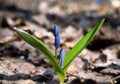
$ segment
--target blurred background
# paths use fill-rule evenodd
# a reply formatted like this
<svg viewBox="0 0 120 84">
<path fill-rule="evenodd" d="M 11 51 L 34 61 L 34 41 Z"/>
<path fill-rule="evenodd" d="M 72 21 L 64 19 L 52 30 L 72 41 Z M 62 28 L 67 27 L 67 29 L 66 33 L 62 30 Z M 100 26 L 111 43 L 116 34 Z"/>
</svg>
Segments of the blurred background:
<svg viewBox="0 0 120 84">
<path fill-rule="evenodd" d="M 14 82 L 16 84 L 33 84 L 37 83 L 44 84 L 42 83 L 51 84 L 59 84 L 59 78 L 53 76 L 52 72 L 47 71 L 49 68 L 51 71 L 51 66 L 42 53 L 38 52 L 24 41 L 13 31 L 13 27 L 16 27 L 26 31 L 31 34 L 38 38 L 48 46 L 53 54 L 55 49 L 54 46 L 54 41 L 53 28 L 56 23 L 60 28 L 61 44 L 60 46 L 65 48 L 66 53 L 74 46 L 76 42 L 80 39 L 93 27 L 103 18 L 107 19 L 104 24 L 96 36 L 93 40 L 79 55 L 73 62 L 67 72 L 70 73 L 66 79 L 66 84 L 87 84 L 91 81 L 91 84 L 120 84 L 120 76 L 119 78 L 120 70 L 120 14 L 120 0 L 0 0 L 0 65 L 0 76 L 1 84 L 9 84 Z"/>
</svg>

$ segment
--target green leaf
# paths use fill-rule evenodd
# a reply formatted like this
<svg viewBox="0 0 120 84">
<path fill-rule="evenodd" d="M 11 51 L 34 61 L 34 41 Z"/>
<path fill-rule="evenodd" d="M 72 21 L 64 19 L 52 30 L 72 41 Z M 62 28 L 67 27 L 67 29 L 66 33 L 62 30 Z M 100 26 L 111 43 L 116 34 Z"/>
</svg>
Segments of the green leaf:
<svg viewBox="0 0 120 84">
<path fill-rule="evenodd" d="M 66 73 L 66 71 L 67 69 L 70 64 L 79 53 L 88 45 L 98 31 L 101 27 L 103 24 L 105 20 L 104 18 L 100 23 L 99 23 L 86 34 L 83 38 L 79 41 L 78 42 L 66 55 L 64 61 L 65 59 L 65 63 L 64 68 L 63 68 Z"/>
<path fill-rule="evenodd" d="M 52 65 L 54 69 L 56 75 L 57 75 L 61 78 L 63 79 L 64 77 L 64 73 L 60 65 L 57 61 L 57 60 L 49 50 L 47 46 L 42 42 L 38 39 L 32 35 L 31 35 L 24 31 L 15 27 L 14 26 L 14 30 L 28 43 L 39 51 L 43 53 L 48 59 L 49 61 Z"/>
</svg>

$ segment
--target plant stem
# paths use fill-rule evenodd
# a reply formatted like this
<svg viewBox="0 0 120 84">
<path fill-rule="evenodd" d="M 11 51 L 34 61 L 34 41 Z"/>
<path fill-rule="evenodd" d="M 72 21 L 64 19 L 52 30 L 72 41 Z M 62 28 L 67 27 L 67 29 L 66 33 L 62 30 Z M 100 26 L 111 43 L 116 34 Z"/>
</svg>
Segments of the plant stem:
<svg viewBox="0 0 120 84">
<path fill-rule="evenodd" d="M 60 79 L 60 84 L 64 84 L 65 76 L 64 74 L 56 74 Z"/>
<path fill-rule="evenodd" d="M 57 48 L 55 48 L 55 57 L 57 60 Z"/>
</svg>

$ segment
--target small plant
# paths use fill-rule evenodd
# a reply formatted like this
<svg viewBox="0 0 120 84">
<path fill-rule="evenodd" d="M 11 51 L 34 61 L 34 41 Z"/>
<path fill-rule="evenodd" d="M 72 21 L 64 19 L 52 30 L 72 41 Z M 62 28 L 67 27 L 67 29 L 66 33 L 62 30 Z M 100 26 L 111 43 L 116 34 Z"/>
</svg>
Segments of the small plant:
<svg viewBox="0 0 120 84">
<path fill-rule="evenodd" d="M 60 51 L 60 53 L 58 56 L 57 51 L 57 50 L 60 46 L 60 33 L 59 29 L 57 25 L 54 26 L 54 30 L 55 42 L 55 55 L 53 55 L 50 51 L 50 49 L 42 42 L 38 39 L 32 35 L 31 35 L 24 31 L 15 27 L 14 28 L 15 31 L 28 43 L 39 51 L 43 53 L 48 59 L 52 66 L 54 70 L 55 75 L 59 76 L 60 78 L 60 82 L 63 83 L 64 83 L 65 77 L 65 75 L 70 64 L 79 53 L 88 45 L 98 31 L 101 27 L 103 24 L 105 20 L 104 18 L 100 23 L 99 23 L 93 28 L 81 39 L 76 43 L 78 44 L 74 44 L 76 45 L 65 55 L 64 49 L 63 47 Z"/>
</svg>

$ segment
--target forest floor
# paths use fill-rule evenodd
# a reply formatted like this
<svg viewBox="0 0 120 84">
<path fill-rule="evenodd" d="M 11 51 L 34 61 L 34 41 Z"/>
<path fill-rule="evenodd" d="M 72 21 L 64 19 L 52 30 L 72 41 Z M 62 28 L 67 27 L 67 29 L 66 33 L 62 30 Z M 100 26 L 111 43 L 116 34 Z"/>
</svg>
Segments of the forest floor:
<svg viewBox="0 0 120 84">
<path fill-rule="evenodd" d="M 93 27 L 103 18 L 107 19 L 104 24 L 100 30 L 92 41 L 74 60 L 69 67 L 66 75 L 65 84 L 116 84 L 120 84 L 120 13 L 119 9 L 115 8 L 111 9 L 113 11 L 110 11 L 109 5 L 103 4 L 102 5 L 96 4 L 90 4 L 89 6 L 76 1 L 70 2 L 52 0 L 46 1 L 48 0 L 39 1 L 39 4 L 37 4 L 38 8 L 35 10 L 30 9 L 30 10 L 23 8 L 28 6 L 27 4 L 22 2 L 18 4 L 15 1 L 13 5 L 7 3 L 0 6 L 0 12 L 0 84 L 59 84 L 59 78 L 55 76 L 52 68 L 48 60 L 44 56 L 44 55 L 36 50 L 27 43 L 20 37 L 19 37 L 17 33 L 13 31 L 13 27 L 16 27 L 26 31 L 40 39 L 43 42 L 50 48 L 52 53 L 54 54 L 54 41 L 53 28 L 56 23 L 60 27 L 61 45 L 59 46 L 64 47 L 66 53 L 73 47 L 78 40 L 79 40 Z"/>
</svg>

